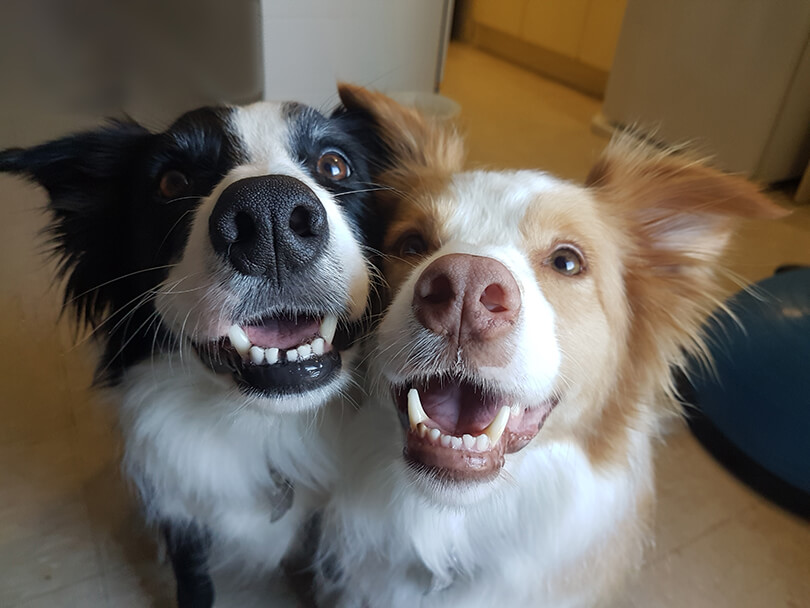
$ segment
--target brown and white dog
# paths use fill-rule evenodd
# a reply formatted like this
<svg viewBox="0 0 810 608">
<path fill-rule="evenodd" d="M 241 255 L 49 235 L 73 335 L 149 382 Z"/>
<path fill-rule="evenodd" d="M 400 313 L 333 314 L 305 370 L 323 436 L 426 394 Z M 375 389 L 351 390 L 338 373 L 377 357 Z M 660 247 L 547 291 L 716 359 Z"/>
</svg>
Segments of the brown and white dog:
<svg viewBox="0 0 810 608">
<path fill-rule="evenodd" d="M 347 108 L 367 113 L 396 160 L 376 181 L 390 188 L 378 201 L 391 213 L 383 246 L 385 276 L 391 287 L 391 301 L 375 334 L 369 360 L 374 391 L 345 435 L 343 477 L 324 516 L 319 579 L 323 605 L 387 607 L 598 606 L 609 600 L 641 561 L 654 507 L 653 441 L 664 418 L 678 411 L 670 370 L 683 364 L 685 354 L 702 350 L 700 327 L 721 296 L 715 274 L 738 218 L 776 217 L 783 213 L 746 180 L 722 174 L 677 154 L 641 145 L 626 136 L 611 144 L 582 187 L 538 171 L 462 172 L 463 144 L 452 130 L 430 122 L 376 93 L 344 86 L 340 93 Z"/>
</svg>

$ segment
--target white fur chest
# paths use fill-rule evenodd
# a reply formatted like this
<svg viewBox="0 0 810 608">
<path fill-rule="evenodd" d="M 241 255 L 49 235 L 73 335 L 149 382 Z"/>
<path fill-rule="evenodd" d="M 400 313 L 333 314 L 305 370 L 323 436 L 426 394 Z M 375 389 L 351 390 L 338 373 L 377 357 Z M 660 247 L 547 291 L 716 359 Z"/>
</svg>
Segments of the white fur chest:
<svg viewBox="0 0 810 608">
<path fill-rule="evenodd" d="M 275 416 L 260 411 L 228 383 L 212 375 L 193 358 L 180 363 L 161 360 L 143 363 L 129 371 L 122 390 L 121 417 L 125 443 L 124 469 L 139 489 L 148 519 L 154 523 L 195 521 L 206 526 L 213 537 L 211 565 L 215 567 L 225 564 L 255 570 L 276 568 L 302 524 L 324 497 L 325 489 L 334 477 L 333 458 L 319 418 L 332 415 L 328 412 Z M 292 483 L 294 494 L 290 494 L 286 481 Z"/>
<path fill-rule="evenodd" d="M 448 606 L 457 603 L 468 607 L 517 606 L 589 606 L 593 601 L 590 596 L 571 594 L 569 572 L 580 570 L 609 539 L 615 528 L 633 514 L 637 485 L 652 482 L 643 466 L 603 475 L 593 470 L 582 450 L 572 443 L 555 443 L 533 448 L 509 462 L 497 483 L 486 495 L 450 506 L 436 505 L 411 483 L 396 437 L 400 430 L 391 412 L 370 406 L 361 412 L 351 432 L 366 437 L 367 447 L 346 456 L 348 466 L 326 515 L 323 554 L 346 578 L 335 585 L 344 589 L 339 606 L 361 606 L 363 599 L 373 598 L 372 606 Z M 650 446 L 640 435 L 636 455 L 643 464 Z M 349 437 L 348 445 L 358 445 Z"/>
</svg>

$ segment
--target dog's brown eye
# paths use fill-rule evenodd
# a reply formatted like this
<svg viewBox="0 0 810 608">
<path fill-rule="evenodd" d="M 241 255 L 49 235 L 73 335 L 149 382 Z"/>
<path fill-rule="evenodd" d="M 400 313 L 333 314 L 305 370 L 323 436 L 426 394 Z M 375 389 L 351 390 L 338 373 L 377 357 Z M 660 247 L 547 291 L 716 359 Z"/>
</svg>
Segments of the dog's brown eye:
<svg viewBox="0 0 810 608">
<path fill-rule="evenodd" d="M 427 245 L 424 239 L 420 234 L 411 232 L 404 235 L 399 239 L 397 249 L 399 257 L 402 257 L 425 254 L 427 251 Z"/>
<path fill-rule="evenodd" d="M 549 260 L 550 266 L 557 272 L 566 276 L 575 276 L 582 272 L 584 265 L 583 259 L 579 253 L 573 249 L 568 247 L 561 247 L 552 254 Z"/>
<path fill-rule="evenodd" d="M 190 182 L 184 174 L 176 170 L 168 170 L 160 177 L 159 187 L 160 195 L 166 199 L 175 199 L 187 195 L 190 190 Z"/>
<path fill-rule="evenodd" d="M 347 178 L 350 174 L 350 170 L 346 159 L 336 152 L 331 151 L 323 154 L 319 159 L 317 165 L 317 172 L 333 181 L 339 181 Z"/>
</svg>

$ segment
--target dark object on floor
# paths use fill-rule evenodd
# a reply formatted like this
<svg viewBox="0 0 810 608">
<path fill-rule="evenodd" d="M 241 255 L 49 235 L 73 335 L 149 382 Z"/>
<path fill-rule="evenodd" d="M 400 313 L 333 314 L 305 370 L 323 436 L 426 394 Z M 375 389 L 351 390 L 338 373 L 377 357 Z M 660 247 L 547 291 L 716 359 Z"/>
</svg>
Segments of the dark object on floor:
<svg viewBox="0 0 810 608">
<path fill-rule="evenodd" d="M 708 323 L 709 344 L 714 363 L 713 370 L 695 360 L 690 367 L 690 385 L 683 380 L 679 382 L 685 401 L 696 407 L 688 408 L 690 428 L 707 450 L 743 481 L 778 504 L 804 518 L 810 519 L 810 268 L 783 267 L 777 274 L 756 284 L 753 291 L 739 292 L 727 302 L 737 321 L 721 311 Z"/>
</svg>

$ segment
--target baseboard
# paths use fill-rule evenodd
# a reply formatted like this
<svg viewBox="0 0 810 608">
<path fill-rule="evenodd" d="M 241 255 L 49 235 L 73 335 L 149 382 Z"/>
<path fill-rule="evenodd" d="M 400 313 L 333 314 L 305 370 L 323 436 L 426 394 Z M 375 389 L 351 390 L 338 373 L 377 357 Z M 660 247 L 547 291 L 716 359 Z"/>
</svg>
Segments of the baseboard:
<svg viewBox="0 0 810 608">
<path fill-rule="evenodd" d="M 476 23 L 472 41 L 475 46 L 509 61 L 537 72 L 547 77 L 558 81 L 591 96 L 603 98 L 609 73 L 555 52 L 529 43 L 489 27 Z"/>
</svg>

